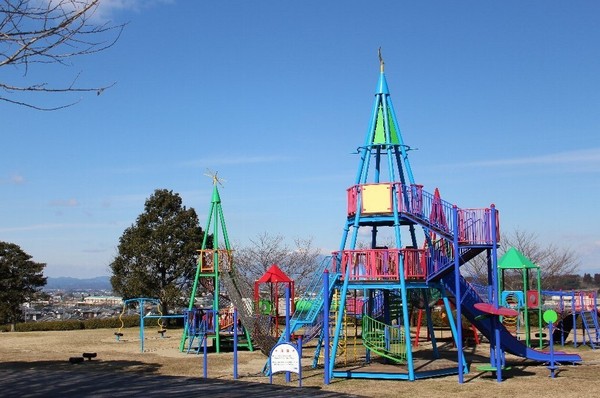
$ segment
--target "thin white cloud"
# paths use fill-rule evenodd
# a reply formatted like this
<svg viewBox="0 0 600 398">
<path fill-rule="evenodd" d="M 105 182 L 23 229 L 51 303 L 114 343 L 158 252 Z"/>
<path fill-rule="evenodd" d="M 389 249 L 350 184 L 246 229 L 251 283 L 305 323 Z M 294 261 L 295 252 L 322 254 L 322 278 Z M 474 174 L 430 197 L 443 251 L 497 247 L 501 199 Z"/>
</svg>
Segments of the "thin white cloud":
<svg viewBox="0 0 600 398">
<path fill-rule="evenodd" d="M 113 223 L 98 223 L 94 224 L 74 223 L 47 223 L 45 224 L 38 224 L 28 225 L 16 227 L 12 227 L 0 228 L 0 233 L 20 232 L 27 231 L 55 230 L 76 229 L 88 229 L 109 228 L 113 228 L 117 225 Z"/>
<path fill-rule="evenodd" d="M 7 178 L 0 178 L 0 185 L 12 184 L 13 185 L 20 185 L 25 183 L 25 179 L 22 175 L 18 173 L 14 173 Z"/>
<path fill-rule="evenodd" d="M 75 199 L 73 198 L 69 198 L 71 199 L 62 199 L 54 200 L 50 201 L 50 206 L 55 207 L 75 207 L 79 206 L 79 202 Z"/>
<path fill-rule="evenodd" d="M 13 174 L 10 179 L 10 181 L 12 184 L 19 185 L 24 183 L 25 182 L 25 178 L 22 175 L 18 174 Z"/>
<path fill-rule="evenodd" d="M 100 0 L 96 8 L 92 9 L 93 14 L 88 15 L 90 19 L 99 22 L 110 20 L 116 12 L 123 11 L 132 11 L 139 12 L 146 8 L 149 8 L 158 5 L 169 4 L 173 4 L 176 0 Z M 59 5 L 64 10 L 70 12 L 76 9 L 80 9 L 85 5 L 90 4 L 92 0 L 82 0 L 78 1 L 70 0 L 38 0 L 42 3 L 41 8 L 52 7 Z"/>
<path fill-rule="evenodd" d="M 174 0 L 101 0 L 100 2 L 95 16 L 100 19 L 110 19 L 115 12 L 127 10 L 139 12 L 145 8 L 149 8 L 158 5 L 174 3 Z"/>
<path fill-rule="evenodd" d="M 478 161 L 460 164 L 459 166 L 472 167 L 495 167 L 518 166 L 542 166 L 555 165 L 568 166 L 579 171 L 591 171 L 593 172 L 600 171 L 600 148 L 591 148 L 589 149 L 560 152 L 537 156 L 512 158 L 496 159 Z"/>
<path fill-rule="evenodd" d="M 83 249 L 82 252 L 85 253 L 89 253 L 93 254 L 100 253 L 104 253 L 108 251 L 108 249 Z"/>
<path fill-rule="evenodd" d="M 279 163 L 292 161 L 295 158 L 291 157 L 278 155 L 266 156 L 240 156 L 230 155 L 220 157 L 206 158 L 188 161 L 180 164 L 183 167 L 211 167 L 221 165 L 241 165 L 248 164 L 271 163 Z"/>
<path fill-rule="evenodd" d="M 133 204 L 137 205 L 144 204 L 147 199 L 148 199 L 151 194 L 148 193 L 144 194 L 140 194 L 118 195 L 109 197 L 102 200 L 102 207 L 106 208 L 111 207 L 116 204 L 126 205 Z"/>
</svg>

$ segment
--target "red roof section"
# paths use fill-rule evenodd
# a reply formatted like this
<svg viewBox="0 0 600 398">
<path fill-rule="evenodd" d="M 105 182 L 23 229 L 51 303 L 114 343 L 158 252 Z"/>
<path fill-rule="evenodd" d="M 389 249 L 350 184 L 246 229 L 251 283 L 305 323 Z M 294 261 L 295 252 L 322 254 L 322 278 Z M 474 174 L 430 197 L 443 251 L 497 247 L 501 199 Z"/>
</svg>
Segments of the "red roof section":
<svg viewBox="0 0 600 398">
<path fill-rule="evenodd" d="M 282 282 L 289 283 L 294 282 L 274 263 L 257 282 L 260 283 L 267 283 Z"/>
<path fill-rule="evenodd" d="M 432 222 L 436 223 L 440 226 L 447 228 L 446 218 L 444 214 L 442 202 L 440 193 L 438 188 L 435 188 L 434 195 L 432 202 L 432 208 L 431 213 L 429 219 Z"/>
</svg>

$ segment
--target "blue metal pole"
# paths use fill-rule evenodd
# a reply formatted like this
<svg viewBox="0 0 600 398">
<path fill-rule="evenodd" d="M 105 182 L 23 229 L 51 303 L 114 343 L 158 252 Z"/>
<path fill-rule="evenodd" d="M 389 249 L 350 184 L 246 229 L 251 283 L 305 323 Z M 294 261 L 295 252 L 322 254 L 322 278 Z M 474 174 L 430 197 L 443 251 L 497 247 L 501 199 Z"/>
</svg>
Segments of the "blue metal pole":
<svg viewBox="0 0 600 398">
<path fill-rule="evenodd" d="M 290 304 L 289 306 L 290 300 L 290 287 L 287 283 L 285 290 L 285 335 L 286 343 L 290 343 Z M 289 383 L 291 379 L 290 372 L 286 372 L 285 377 L 286 383 Z"/>
<path fill-rule="evenodd" d="M 389 118 L 388 116 L 389 114 L 386 100 L 389 99 L 387 95 L 382 99 L 384 130 L 385 139 L 386 143 L 391 143 L 391 138 Z M 394 159 L 392 149 L 392 145 L 386 145 L 386 150 L 388 161 L 389 177 L 390 181 L 395 181 L 395 176 L 393 164 Z"/>
<path fill-rule="evenodd" d="M 234 348 L 233 357 L 233 376 L 234 380 L 238 380 L 238 315 L 237 308 L 234 308 L 234 312 L 233 314 L 234 320 L 233 345 L 234 343 L 233 350 Z"/>
<path fill-rule="evenodd" d="M 551 372 L 551 377 L 555 379 L 555 370 L 556 368 L 554 360 L 554 345 L 552 336 L 553 332 L 553 322 L 549 322 L 548 324 L 550 340 L 549 338 L 550 361 L 549 368 Z"/>
<path fill-rule="evenodd" d="M 413 174 L 412 169 L 409 162 L 406 148 L 408 147 L 404 143 L 400 127 L 396 117 L 394 108 L 390 97 L 388 95 L 387 100 L 387 105 L 391 115 L 392 115 L 392 119 L 397 129 L 397 135 L 400 145 L 400 149 L 403 160 L 404 167 L 408 176 L 410 184 L 415 184 L 415 182 Z"/>
<path fill-rule="evenodd" d="M 298 375 L 299 379 L 299 387 L 302 387 L 302 353 L 303 349 L 302 340 L 302 336 L 299 336 L 298 339 L 298 343 L 299 363 L 299 371 Z"/>
<path fill-rule="evenodd" d="M 285 334 L 286 342 L 289 343 L 291 339 L 290 326 L 290 288 L 289 283 L 287 286 L 286 284 L 285 295 Z"/>
<path fill-rule="evenodd" d="M 140 343 L 141 351 L 143 354 L 144 350 L 144 313 L 143 315 L 144 309 L 144 300 L 142 299 L 140 300 L 138 300 L 138 301 L 140 308 L 139 307 L 140 315 Z"/>
<path fill-rule="evenodd" d="M 497 260 L 497 237 L 496 233 L 497 211 L 494 204 L 490 205 L 491 211 L 492 244 L 492 291 L 493 293 L 492 298 L 494 307 L 498 308 L 500 301 Z M 496 370 L 497 381 L 501 382 L 502 378 L 503 354 L 501 344 L 500 323 L 498 315 L 492 318 L 492 323 L 494 331 L 495 340 Z"/>
<path fill-rule="evenodd" d="M 208 361 L 207 356 L 208 358 L 207 341 L 207 337 L 206 333 L 204 333 L 203 338 L 203 364 L 203 375 L 206 380 L 207 376 L 207 371 Z"/>
<path fill-rule="evenodd" d="M 323 341 L 324 349 L 324 384 L 326 385 L 330 384 L 330 373 L 329 364 L 330 360 L 329 331 L 329 309 L 330 305 L 329 300 L 329 273 L 326 268 L 323 275 L 323 329 L 324 337 Z"/>
<path fill-rule="evenodd" d="M 363 295 L 367 297 L 367 302 L 368 316 L 371 317 L 373 316 L 373 311 L 375 307 L 375 303 L 373 295 L 374 290 L 370 289 L 365 289 L 363 293 Z M 371 360 L 371 350 L 365 346 L 365 362 L 370 364 Z M 364 322 L 364 317 L 363 320 Z"/>
<path fill-rule="evenodd" d="M 462 296 L 460 286 L 460 251 L 458 243 L 459 242 L 458 219 L 458 210 L 457 206 L 453 206 L 452 214 L 453 220 L 453 239 L 454 261 L 455 292 L 456 310 L 456 343 L 458 354 L 458 380 L 461 385 L 464 381 L 464 367 L 463 352 L 462 329 L 462 320 L 461 297 Z"/>
<path fill-rule="evenodd" d="M 344 312 L 346 303 L 346 299 L 350 277 L 350 273 L 351 267 L 347 265 L 342 287 L 339 293 L 339 301 L 337 306 L 338 310 L 336 319 L 334 335 L 331 352 L 329 369 L 332 373 L 335 366 L 335 360 L 341 332 L 343 326 Z"/>
<path fill-rule="evenodd" d="M 405 341 L 407 353 L 407 366 L 410 380 L 412 381 L 416 379 L 412 352 L 412 340 L 410 336 L 410 320 L 408 308 L 409 304 L 408 299 L 408 290 L 406 284 L 406 278 L 404 268 L 405 258 L 403 254 L 398 254 L 398 266 L 399 270 L 402 304 L 403 324 L 405 336 L 406 336 Z M 399 224 L 394 227 L 397 231 L 397 239 L 399 239 Z M 397 217 L 397 212 L 395 209 L 395 214 Z"/>
<path fill-rule="evenodd" d="M 366 136 L 365 145 L 361 150 L 360 163 L 356 177 L 355 184 L 359 184 L 365 181 L 370 160 L 371 148 L 372 143 L 375 132 L 375 123 L 377 115 L 379 103 L 379 97 L 376 93 L 376 98 L 374 102 L 371 114 L 371 118 L 369 122 L 369 129 Z"/>
<path fill-rule="evenodd" d="M 574 337 L 573 335 L 574 341 L 574 347 L 577 347 L 578 343 L 577 338 L 577 328 L 576 324 L 577 314 L 575 303 L 575 293 L 571 291 L 571 307 L 572 317 L 573 323 L 572 321 L 573 328 L 572 326 Z M 565 338 L 566 340 L 566 335 Z"/>
</svg>

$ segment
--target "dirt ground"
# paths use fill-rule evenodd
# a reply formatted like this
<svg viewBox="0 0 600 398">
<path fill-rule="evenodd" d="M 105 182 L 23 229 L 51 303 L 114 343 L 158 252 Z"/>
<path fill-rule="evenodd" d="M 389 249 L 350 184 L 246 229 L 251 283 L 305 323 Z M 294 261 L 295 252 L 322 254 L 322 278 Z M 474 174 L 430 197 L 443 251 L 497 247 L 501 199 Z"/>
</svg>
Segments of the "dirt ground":
<svg viewBox="0 0 600 398">
<path fill-rule="evenodd" d="M 4 333 L 0 334 L 0 386 L 3 396 L 108 396 L 152 396 L 153 391 L 162 396 L 178 396 L 190 391 L 191 386 L 204 386 L 203 394 L 209 394 L 213 397 L 254 396 L 343 396 L 347 394 L 371 397 L 430 397 L 434 396 L 455 397 L 556 396 L 561 397 L 591 397 L 600 394 L 600 352 L 584 347 L 575 348 L 571 345 L 559 349 L 580 354 L 583 359 L 582 365 L 561 365 L 554 380 L 544 364 L 536 364 L 516 357 L 506 356 L 513 369 L 505 372 L 506 379 L 499 384 L 493 374 L 478 371 L 477 366 L 487 364 L 490 348 L 485 344 L 466 350 L 467 361 L 472 365 L 462 385 L 456 375 L 415 381 L 372 380 L 358 379 L 333 379 L 330 385 L 324 385 L 322 369 L 311 369 L 313 351 L 308 347 L 303 354 L 303 389 L 298 389 L 297 375 L 292 375 L 292 382 L 286 385 L 282 374 L 275 375 L 274 382 L 278 387 L 268 386 L 269 378 L 261 374 L 266 358 L 260 351 L 251 352 L 240 351 L 238 355 L 239 382 L 233 382 L 233 353 L 210 353 L 208 357 L 208 380 L 203 379 L 203 356 L 178 351 L 181 330 L 168 331 L 164 339 L 159 337 L 155 330 L 147 330 L 142 353 L 138 329 L 125 329 L 121 341 L 117 342 L 112 330 Z M 97 353 L 97 358 L 78 364 L 69 364 L 69 358 L 80 356 L 85 352 Z M 354 355 L 349 348 L 343 361 Z M 419 345 L 427 353 L 427 342 Z"/>
</svg>

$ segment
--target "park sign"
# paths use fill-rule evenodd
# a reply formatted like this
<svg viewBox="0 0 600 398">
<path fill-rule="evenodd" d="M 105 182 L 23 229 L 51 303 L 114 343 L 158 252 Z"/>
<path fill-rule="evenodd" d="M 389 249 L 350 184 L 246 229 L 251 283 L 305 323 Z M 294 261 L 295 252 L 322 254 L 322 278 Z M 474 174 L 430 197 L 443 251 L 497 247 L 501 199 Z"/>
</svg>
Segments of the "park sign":
<svg viewBox="0 0 600 398">
<path fill-rule="evenodd" d="M 298 350 L 295 345 L 288 343 L 282 343 L 275 346 L 271 352 L 270 358 L 271 370 L 271 374 L 282 372 L 292 372 L 298 374 L 300 373 L 300 358 Z"/>
<path fill-rule="evenodd" d="M 271 385 L 272 383 L 273 374 L 279 372 L 286 372 L 286 383 L 290 382 L 290 373 L 294 373 L 298 374 L 298 384 L 300 388 L 302 385 L 302 372 L 301 361 L 302 343 L 300 338 L 297 345 L 287 342 L 279 343 L 272 349 L 269 357 L 270 369 L 269 375 Z"/>
</svg>

